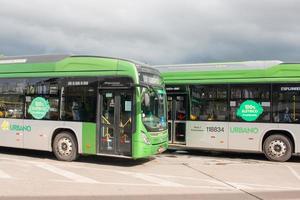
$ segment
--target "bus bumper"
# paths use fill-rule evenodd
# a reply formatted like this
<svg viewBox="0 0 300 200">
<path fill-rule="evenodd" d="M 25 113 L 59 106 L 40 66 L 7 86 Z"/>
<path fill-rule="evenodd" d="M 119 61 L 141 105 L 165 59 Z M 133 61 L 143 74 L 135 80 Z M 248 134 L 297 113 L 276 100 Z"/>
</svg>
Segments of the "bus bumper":
<svg viewBox="0 0 300 200">
<path fill-rule="evenodd" d="M 164 142 L 164 143 L 154 145 L 150 145 L 152 146 L 151 149 L 152 153 L 151 151 L 152 155 L 153 155 L 162 153 L 167 150 L 168 146 L 168 142 Z"/>
<path fill-rule="evenodd" d="M 145 158 L 154 155 L 159 154 L 167 150 L 168 146 L 168 141 L 158 144 L 150 145 L 144 145 L 143 143 L 143 147 L 140 151 L 135 153 L 135 155 L 133 155 L 133 159 Z"/>
</svg>

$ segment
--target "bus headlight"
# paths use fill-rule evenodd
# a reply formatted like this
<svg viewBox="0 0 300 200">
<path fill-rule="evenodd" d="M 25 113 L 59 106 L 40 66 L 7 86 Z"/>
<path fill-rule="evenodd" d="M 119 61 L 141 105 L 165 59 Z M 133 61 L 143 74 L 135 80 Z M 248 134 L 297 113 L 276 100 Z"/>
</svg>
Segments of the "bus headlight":
<svg viewBox="0 0 300 200">
<path fill-rule="evenodd" d="M 145 133 L 141 132 L 141 135 L 145 144 L 150 145 L 151 143 L 149 139 L 146 135 Z"/>
</svg>

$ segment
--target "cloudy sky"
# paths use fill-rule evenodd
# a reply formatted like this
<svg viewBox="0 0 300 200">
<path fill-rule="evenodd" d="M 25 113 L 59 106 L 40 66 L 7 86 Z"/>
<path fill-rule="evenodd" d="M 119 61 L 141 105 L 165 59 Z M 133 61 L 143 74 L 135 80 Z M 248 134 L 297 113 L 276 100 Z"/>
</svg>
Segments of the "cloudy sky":
<svg viewBox="0 0 300 200">
<path fill-rule="evenodd" d="M 300 61 L 300 0 L 294 0 L 106 0 L 0 0 L 0 54 L 7 55 L 50 54 L 66 53 L 75 54 L 87 54 L 128 58 L 142 61 L 151 64 L 166 64 L 229 61 L 277 59 L 285 61 Z"/>
</svg>

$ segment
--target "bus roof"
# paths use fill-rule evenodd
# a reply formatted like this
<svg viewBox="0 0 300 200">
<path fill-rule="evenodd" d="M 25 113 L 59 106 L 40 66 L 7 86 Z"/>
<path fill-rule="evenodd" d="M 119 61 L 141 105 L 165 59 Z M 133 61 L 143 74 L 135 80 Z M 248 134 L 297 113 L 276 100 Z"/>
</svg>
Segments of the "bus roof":
<svg viewBox="0 0 300 200">
<path fill-rule="evenodd" d="M 209 63 L 189 64 L 185 64 L 165 65 L 158 65 L 153 67 L 157 68 L 159 71 L 164 72 L 178 72 L 183 71 L 185 72 L 190 71 L 188 72 L 197 71 L 204 71 L 233 70 L 249 70 L 260 69 L 264 69 L 278 65 L 284 62 L 277 60 L 269 60 L 267 61 L 251 61 L 235 62 L 215 63 Z"/>
<path fill-rule="evenodd" d="M 300 82 L 300 63 L 283 63 L 282 61 L 274 60 L 270 60 L 268 61 L 251 61 L 237 62 L 215 63 L 186 64 L 170 65 L 158 65 L 153 67 L 157 69 L 161 72 L 163 77 L 166 84 L 176 84 L 199 83 L 235 83 L 276 82 L 293 82 L 297 81 Z"/>
<path fill-rule="evenodd" d="M 61 61 L 66 58 L 73 57 L 85 57 L 96 58 L 113 59 L 126 61 L 131 62 L 135 64 L 141 65 L 145 65 L 146 64 L 133 60 L 120 58 L 110 57 L 99 56 L 89 55 L 79 55 L 59 54 L 56 55 L 54 53 L 53 55 L 49 54 L 50 55 L 44 54 L 46 55 L 35 55 L 15 56 L 0 56 L 0 65 L 3 64 L 8 64 L 27 63 L 42 63 L 57 62 Z"/>
<path fill-rule="evenodd" d="M 44 63 L 53 62 L 57 62 L 64 59 L 65 58 L 70 57 L 67 55 L 37 55 L 33 56 L 7 56 L 9 57 L 4 56 L 0 56 L 0 65 L 3 64 L 13 64 L 30 63 Z"/>
<path fill-rule="evenodd" d="M 11 56 L 7 57 L 3 56 L 0 56 L 0 77 L 12 77 L 45 76 L 77 76 L 116 75 L 135 76 L 136 72 L 153 73 L 159 75 L 159 71 L 143 63 L 132 60 L 119 58 L 84 55 L 33 55 L 31 56 Z"/>
</svg>

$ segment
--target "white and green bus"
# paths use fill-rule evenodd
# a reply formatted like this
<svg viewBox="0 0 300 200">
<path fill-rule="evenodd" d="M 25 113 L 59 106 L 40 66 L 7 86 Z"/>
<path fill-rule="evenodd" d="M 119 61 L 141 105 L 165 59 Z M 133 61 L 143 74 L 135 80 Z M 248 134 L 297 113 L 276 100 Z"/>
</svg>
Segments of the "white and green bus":
<svg viewBox="0 0 300 200">
<path fill-rule="evenodd" d="M 166 116 L 166 94 L 163 82 L 158 70 L 137 62 L 123 59 L 89 56 L 47 55 L 39 56 L 0 57 L 0 146 L 51 151 L 61 160 L 70 161 L 76 159 L 79 154 L 106 155 L 122 156 L 136 159 L 153 155 L 164 151 L 168 145 L 168 138 Z"/>
<path fill-rule="evenodd" d="M 279 61 L 247 61 L 245 62 L 175 65 L 166 65 L 156 66 L 162 74 L 166 85 L 168 104 L 169 141 L 171 146 L 176 147 L 221 150 L 244 152 L 264 152 L 267 158 L 274 161 L 287 161 L 292 155 L 300 152 L 300 63 L 283 63 Z"/>
</svg>

